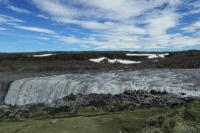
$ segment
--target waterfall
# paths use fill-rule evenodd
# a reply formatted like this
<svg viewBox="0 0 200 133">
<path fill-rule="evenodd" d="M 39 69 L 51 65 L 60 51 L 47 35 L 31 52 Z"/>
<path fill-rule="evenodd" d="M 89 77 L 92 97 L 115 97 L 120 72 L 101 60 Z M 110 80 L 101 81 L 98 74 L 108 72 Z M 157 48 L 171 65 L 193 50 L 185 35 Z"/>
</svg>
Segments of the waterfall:
<svg viewBox="0 0 200 133">
<path fill-rule="evenodd" d="M 0 105 L 3 104 L 5 97 L 8 91 L 9 87 L 11 83 L 11 81 L 4 80 L 0 80 Z"/>
<path fill-rule="evenodd" d="M 196 96 L 200 97 L 200 83 L 198 82 L 200 78 L 200 69 L 192 70 L 169 70 L 165 69 L 163 70 L 149 70 L 127 71 L 121 71 L 99 72 L 91 72 L 79 74 L 75 73 L 55 76 L 28 78 L 14 81 L 10 86 L 8 93 L 5 99 L 5 104 L 18 105 L 32 104 L 43 103 L 50 103 L 55 100 L 62 98 L 71 94 L 87 94 L 94 93 L 101 94 L 99 93 L 110 94 L 116 94 L 124 92 L 126 90 L 141 90 L 148 91 L 152 90 L 163 91 L 180 95 L 185 94 L 184 96 Z"/>
</svg>

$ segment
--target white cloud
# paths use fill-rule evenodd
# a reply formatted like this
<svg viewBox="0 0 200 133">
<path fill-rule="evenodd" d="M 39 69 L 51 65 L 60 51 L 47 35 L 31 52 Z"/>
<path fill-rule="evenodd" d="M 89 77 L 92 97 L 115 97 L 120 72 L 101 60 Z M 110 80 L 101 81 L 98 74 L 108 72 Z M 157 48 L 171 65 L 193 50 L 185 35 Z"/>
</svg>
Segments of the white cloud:
<svg viewBox="0 0 200 133">
<path fill-rule="evenodd" d="M 141 48 L 137 39 L 138 38 L 136 38 L 129 36 L 124 36 L 117 34 L 113 34 L 111 35 L 107 35 L 96 37 L 85 37 L 81 38 L 73 36 L 59 36 L 58 39 L 59 40 L 67 44 L 81 44 L 81 46 L 85 46 L 87 45 L 91 46 L 95 46 L 97 50 L 98 49 L 114 49 L 119 48 L 117 49 L 126 48 Z"/>
<path fill-rule="evenodd" d="M 199 45 L 200 43 L 200 39 L 195 37 L 194 39 L 194 37 L 186 36 L 178 34 L 179 35 L 175 35 L 172 37 L 170 42 L 172 46 L 174 45 L 176 47 L 180 47 L 178 48 L 182 47 L 191 46 Z"/>
<path fill-rule="evenodd" d="M 167 11 L 162 12 L 156 15 L 154 15 L 146 20 L 147 25 L 147 29 L 149 34 L 150 35 L 154 37 L 167 34 L 167 30 L 169 29 L 177 26 L 179 17 L 178 14 L 175 13 L 171 11 Z"/>
<path fill-rule="evenodd" d="M 11 17 L 12 16 L 2 15 L 0 13 L 0 24 L 13 24 L 20 23 L 24 22 L 24 21 L 17 18 Z"/>
<path fill-rule="evenodd" d="M 43 28 L 35 27 L 21 26 L 17 25 L 19 26 L 15 26 L 15 28 L 21 29 L 24 30 L 36 32 L 43 33 L 52 34 L 56 34 L 56 32 L 52 30 Z"/>
<path fill-rule="evenodd" d="M 82 42 L 83 43 L 82 41 L 84 41 L 80 39 L 73 36 L 68 36 L 70 37 L 59 37 L 59 41 L 60 40 L 68 44 L 77 44 Z"/>
<path fill-rule="evenodd" d="M 196 0 L 198 1 L 195 1 L 189 4 L 195 8 L 200 8 L 200 1 Z"/>
<path fill-rule="evenodd" d="M 42 18 L 48 20 L 49 18 L 47 16 L 39 14 L 38 16 L 37 14 L 37 17 Z"/>
<path fill-rule="evenodd" d="M 9 9 L 19 13 L 31 14 L 31 12 L 25 9 L 20 8 L 10 5 L 6 7 L 9 8 Z"/>
<path fill-rule="evenodd" d="M 187 7 L 186 10 L 187 8 L 187 12 L 184 12 L 183 15 L 187 16 L 188 15 L 199 14 L 200 12 L 200 1 L 196 0 L 198 1 L 192 1 L 194 2 L 188 1 L 184 2 L 186 7 Z"/>
<path fill-rule="evenodd" d="M 78 24 L 85 28 L 90 29 L 101 30 L 105 30 L 110 28 L 113 27 L 113 23 L 108 22 L 104 23 L 101 23 L 93 21 L 80 21 L 76 23 L 80 23 Z"/>
<path fill-rule="evenodd" d="M 111 1 L 107 0 L 78 0 L 74 1 L 54 0 L 47 0 L 43 1 L 39 0 L 32 0 L 33 4 L 37 6 L 40 10 L 46 13 L 50 16 L 52 20 L 58 23 L 67 24 L 74 24 L 86 29 L 96 33 L 87 33 L 89 37 L 84 36 L 80 37 L 74 35 L 62 36 L 58 37 L 58 40 L 66 43 L 67 44 L 91 45 L 97 48 L 109 49 L 122 48 L 136 48 L 134 49 L 143 48 L 149 49 L 152 48 L 183 47 L 200 44 L 200 40 L 195 38 L 191 36 L 184 35 L 178 32 L 170 33 L 170 29 L 176 28 L 179 25 L 181 17 L 183 17 L 177 10 L 178 6 L 185 1 L 179 0 L 115 0 Z"/>
<path fill-rule="evenodd" d="M 42 36 L 38 36 L 40 37 L 37 37 L 37 39 L 46 41 L 50 40 L 50 38 Z"/>
<path fill-rule="evenodd" d="M 46 12 L 55 17 L 70 17 L 68 16 L 72 15 L 72 13 L 69 8 L 64 6 L 59 0 L 41 0 L 43 1 L 39 0 L 32 0 L 33 3 L 40 9 L 45 12 Z"/>
<path fill-rule="evenodd" d="M 97 38 L 92 37 L 88 37 L 80 38 L 73 36 L 56 36 L 57 39 L 65 43 L 70 44 L 82 44 L 84 46 L 85 45 L 89 45 L 87 44 L 92 45 L 93 45 L 97 46 L 102 44 L 103 43 L 97 40 L 95 39 Z"/>
<path fill-rule="evenodd" d="M 200 21 L 195 22 L 193 24 L 189 25 L 188 25 L 182 29 L 184 30 L 182 31 L 189 32 L 198 32 L 196 31 L 200 30 Z"/>
<path fill-rule="evenodd" d="M 112 1 L 104 0 L 98 1 L 100 0 L 90 0 L 92 1 L 84 0 L 79 0 L 77 1 L 83 5 L 86 5 L 90 7 L 92 7 L 91 10 L 91 11 L 95 10 L 96 11 L 95 13 L 96 15 L 92 17 L 100 16 L 108 19 L 117 20 L 124 20 L 129 19 L 136 16 L 140 15 L 148 11 L 149 10 L 162 6 L 162 5 L 167 3 L 171 6 L 174 6 L 179 3 L 179 0 L 118 0 Z M 83 14 L 84 16 L 84 11 Z"/>
<path fill-rule="evenodd" d="M 140 15 L 146 11 L 147 11 L 156 7 L 158 7 L 168 2 L 169 4 L 169 0 L 139 0 L 141 1 L 135 0 L 116 0 L 111 2 L 113 3 L 108 3 L 111 1 L 105 0 L 100 0 L 102 1 L 96 0 L 90 0 L 92 1 L 84 0 L 70 1 L 64 2 L 61 0 L 47 0 L 43 1 L 39 0 L 32 0 L 33 3 L 41 10 L 52 15 L 52 19 L 56 21 L 64 22 L 65 23 L 75 19 L 77 20 L 77 17 L 82 17 L 92 19 L 99 19 L 103 18 L 111 20 L 117 20 L 122 21 L 125 19 L 127 19 Z M 85 8 L 82 9 L 78 8 L 75 7 L 77 6 L 70 6 L 73 5 L 77 5 L 77 4 L 81 5 Z"/>
</svg>

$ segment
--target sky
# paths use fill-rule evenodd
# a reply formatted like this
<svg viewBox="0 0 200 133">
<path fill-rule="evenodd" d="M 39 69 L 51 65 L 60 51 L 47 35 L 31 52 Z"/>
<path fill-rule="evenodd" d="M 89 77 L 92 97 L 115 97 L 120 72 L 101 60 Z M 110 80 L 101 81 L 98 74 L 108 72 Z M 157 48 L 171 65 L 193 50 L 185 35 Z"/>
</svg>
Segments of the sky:
<svg viewBox="0 0 200 133">
<path fill-rule="evenodd" d="M 196 49 L 200 50 L 200 0 L 0 0 L 0 52 L 21 52 L 44 51 L 91 51 L 118 50 L 141 51 L 174 51 Z"/>
</svg>

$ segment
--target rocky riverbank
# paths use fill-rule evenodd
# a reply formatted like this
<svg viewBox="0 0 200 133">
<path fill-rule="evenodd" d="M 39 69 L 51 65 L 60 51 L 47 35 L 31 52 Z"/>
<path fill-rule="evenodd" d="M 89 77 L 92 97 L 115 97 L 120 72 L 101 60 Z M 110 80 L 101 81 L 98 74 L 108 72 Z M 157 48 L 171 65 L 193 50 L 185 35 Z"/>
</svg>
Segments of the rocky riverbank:
<svg viewBox="0 0 200 133">
<path fill-rule="evenodd" d="M 79 110 L 88 109 L 91 111 L 100 112 L 115 112 L 132 111 L 139 108 L 165 107 L 170 107 L 179 105 L 193 100 L 197 100 L 199 98 L 191 98 L 187 97 L 187 98 L 182 97 L 172 94 L 165 93 L 161 92 L 157 92 L 152 90 L 151 92 L 139 91 L 126 91 L 123 93 L 115 95 L 105 94 L 98 94 L 80 95 L 82 94 L 77 95 L 73 95 L 67 96 L 61 99 L 54 101 L 50 104 L 39 104 L 20 106 L 16 106 L 2 105 L 0 108 L 0 120 L 18 120 L 26 118 L 43 117 L 48 115 L 48 117 L 54 117 L 58 114 L 63 113 L 73 113 L 71 114 L 78 112 Z"/>
</svg>

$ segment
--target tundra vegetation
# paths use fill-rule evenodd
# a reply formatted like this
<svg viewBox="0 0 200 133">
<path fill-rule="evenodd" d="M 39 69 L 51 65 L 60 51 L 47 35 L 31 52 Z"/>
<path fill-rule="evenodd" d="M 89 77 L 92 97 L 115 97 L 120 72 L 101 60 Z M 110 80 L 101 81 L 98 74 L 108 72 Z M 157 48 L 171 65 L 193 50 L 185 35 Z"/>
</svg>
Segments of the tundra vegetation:
<svg viewBox="0 0 200 133">
<path fill-rule="evenodd" d="M 96 133 L 150 133 L 200 133 L 200 114 L 199 116 L 200 108 L 200 101 L 192 101 L 184 104 L 172 107 L 154 107 L 137 109 L 133 111 L 111 112 L 107 112 L 95 109 L 95 107 L 90 106 L 84 107 L 77 109 L 72 110 L 71 112 L 53 113 L 44 114 L 44 112 L 34 112 L 32 118 L 25 118 L 16 120 L 12 119 L 8 120 L 1 120 L 0 125 L 0 133 L 45 133 L 82 133 L 89 133 L 87 132 Z M 122 103 L 123 105 L 128 103 Z"/>
</svg>

